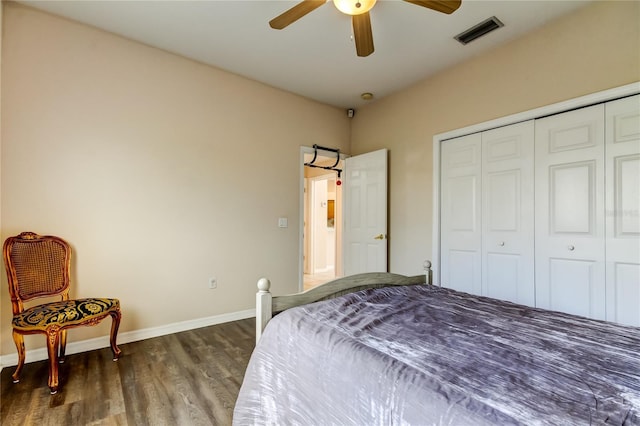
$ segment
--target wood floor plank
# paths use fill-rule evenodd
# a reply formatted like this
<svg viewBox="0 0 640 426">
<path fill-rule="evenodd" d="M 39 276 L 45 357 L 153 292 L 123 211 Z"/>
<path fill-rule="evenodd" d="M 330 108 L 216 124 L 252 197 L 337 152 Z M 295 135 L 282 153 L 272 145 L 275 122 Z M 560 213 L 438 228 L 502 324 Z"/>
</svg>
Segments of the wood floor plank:
<svg viewBox="0 0 640 426">
<path fill-rule="evenodd" d="M 0 375 L 0 424 L 8 426 L 19 425 L 59 425 L 64 424 L 101 425 L 230 425 L 235 401 L 255 342 L 255 319 L 252 318 L 121 345 L 123 353 L 117 362 L 112 362 L 110 348 L 67 356 L 66 362 L 60 366 L 61 390 L 55 395 L 50 395 L 47 385 L 47 362 L 43 361 L 28 364 L 24 367 L 20 383 L 12 384 L 13 367 L 4 368 Z"/>
</svg>

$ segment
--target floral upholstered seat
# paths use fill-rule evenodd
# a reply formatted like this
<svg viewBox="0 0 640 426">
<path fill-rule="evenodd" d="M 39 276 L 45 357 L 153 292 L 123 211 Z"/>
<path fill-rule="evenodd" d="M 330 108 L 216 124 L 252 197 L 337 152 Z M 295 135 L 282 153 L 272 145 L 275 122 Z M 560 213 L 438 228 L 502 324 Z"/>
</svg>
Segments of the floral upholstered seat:
<svg viewBox="0 0 640 426">
<path fill-rule="evenodd" d="M 98 322 L 109 312 L 119 310 L 119 300 L 107 298 L 86 298 L 48 303 L 35 306 L 25 310 L 21 313 L 14 316 L 12 324 L 15 329 L 24 330 L 45 330 L 51 326 L 57 326 L 62 327 L 82 324 L 94 320 Z"/>
</svg>

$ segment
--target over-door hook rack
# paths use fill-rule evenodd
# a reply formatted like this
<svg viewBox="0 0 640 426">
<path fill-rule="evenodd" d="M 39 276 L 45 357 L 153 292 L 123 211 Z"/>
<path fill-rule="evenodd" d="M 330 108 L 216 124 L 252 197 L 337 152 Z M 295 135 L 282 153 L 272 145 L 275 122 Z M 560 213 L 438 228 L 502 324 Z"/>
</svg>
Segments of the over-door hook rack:
<svg viewBox="0 0 640 426">
<path fill-rule="evenodd" d="M 340 150 L 338 149 L 323 147 L 315 144 L 313 145 L 314 151 L 314 155 L 311 161 L 304 163 L 305 166 L 335 171 L 337 172 L 337 177 L 340 178 L 342 170 L 335 167 L 340 163 Z M 331 166 L 323 166 L 314 164 L 317 159 L 318 150 L 321 150 L 336 153 L 336 162 Z"/>
</svg>

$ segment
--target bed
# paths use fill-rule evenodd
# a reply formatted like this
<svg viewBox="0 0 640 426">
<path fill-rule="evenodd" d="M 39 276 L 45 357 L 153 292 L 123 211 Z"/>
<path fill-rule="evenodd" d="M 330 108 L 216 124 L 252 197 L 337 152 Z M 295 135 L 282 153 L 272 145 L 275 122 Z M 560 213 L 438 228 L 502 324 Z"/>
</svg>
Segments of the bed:
<svg viewBox="0 0 640 426">
<path fill-rule="evenodd" d="M 233 424 L 306 425 L 492 425 L 500 424 L 579 425 L 597 424 L 640 425 L 640 328 L 619 325 L 467 294 L 429 284 L 429 272 L 425 276 L 405 277 L 393 274 L 364 274 L 335 281 L 318 290 L 285 297 L 270 297 L 267 280 L 261 280 L 257 298 L 258 328 L 265 325 L 264 318 L 282 310 L 268 321 L 251 357 L 234 410 Z"/>
</svg>

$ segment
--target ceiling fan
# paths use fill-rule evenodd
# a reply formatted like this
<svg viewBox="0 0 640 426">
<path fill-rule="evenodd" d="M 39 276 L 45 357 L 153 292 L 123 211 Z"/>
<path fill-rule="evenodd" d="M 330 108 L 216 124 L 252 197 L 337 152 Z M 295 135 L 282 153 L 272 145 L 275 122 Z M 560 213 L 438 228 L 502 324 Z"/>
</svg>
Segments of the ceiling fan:
<svg viewBox="0 0 640 426">
<path fill-rule="evenodd" d="M 374 52 L 374 48 L 369 12 L 375 4 L 377 0 L 332 0 L 337 9 L 346 14 L 352 16 L 352 23 L 357 55 L 364 58 Z M 286 27 L 327 2 L 327 0 L 304 0 L 271 20 L 268 24 L 275 29 L 282 29 Z M 461 0 L 404 0 L 404 1 L 450 15 L 461 6 Z"/>
</svg>

